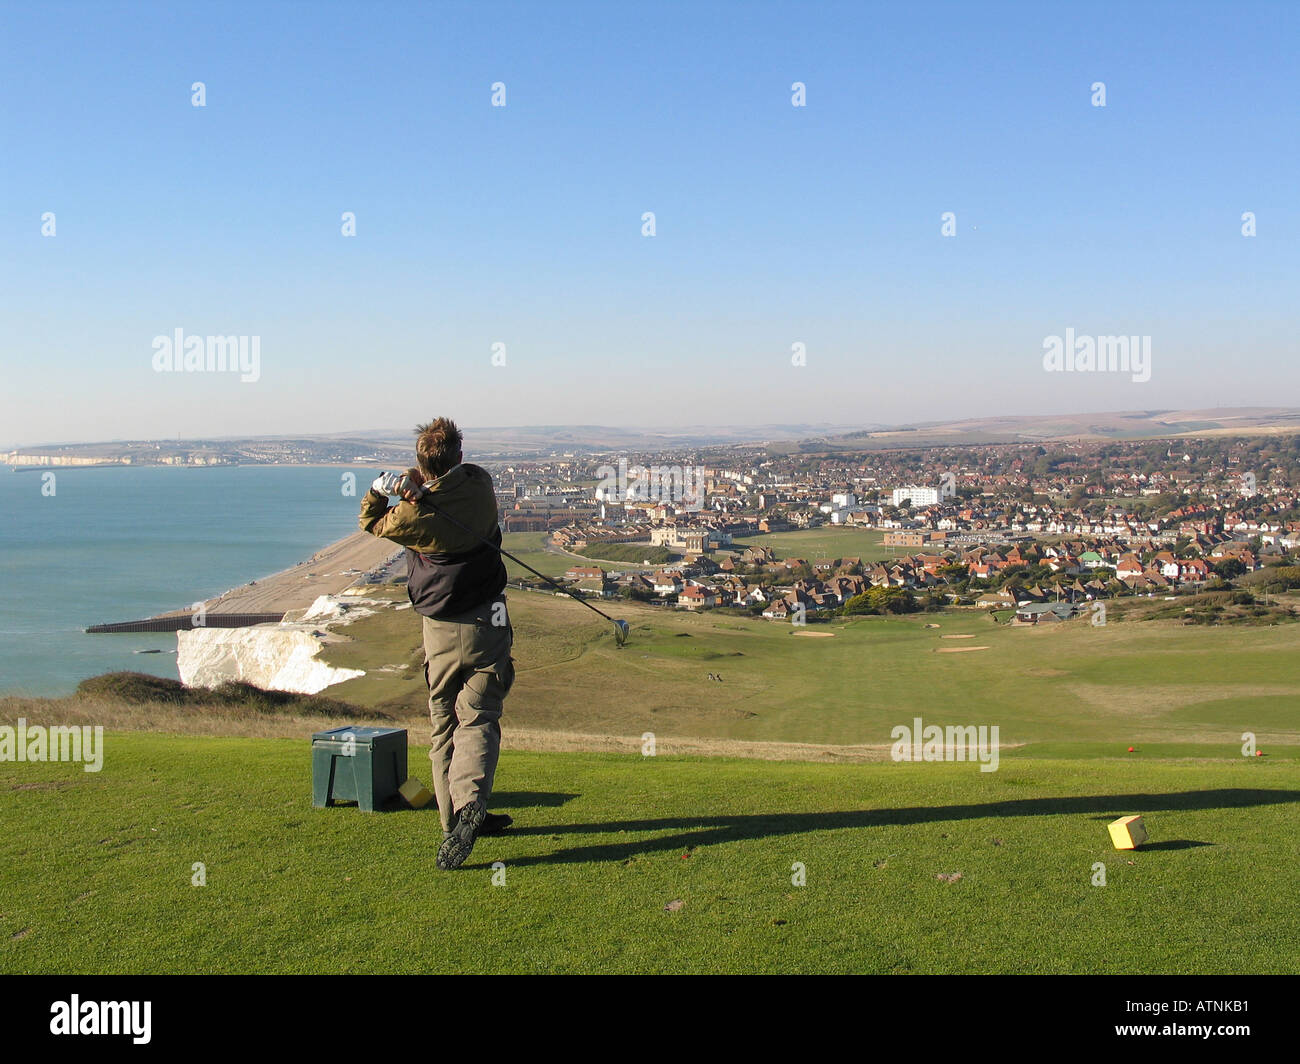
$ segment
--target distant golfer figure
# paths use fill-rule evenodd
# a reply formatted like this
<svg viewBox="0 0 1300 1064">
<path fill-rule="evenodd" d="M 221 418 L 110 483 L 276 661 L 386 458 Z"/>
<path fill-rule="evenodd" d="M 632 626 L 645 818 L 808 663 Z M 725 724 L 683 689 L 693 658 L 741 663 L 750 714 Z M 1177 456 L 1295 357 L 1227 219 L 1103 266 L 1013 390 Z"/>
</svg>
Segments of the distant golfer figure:
<svg viewBox="0 0 1300 1064">
<path fill-rule="evenodd" d="M 511 819 L 487 814 L 500 747 L 500 721 L 505 697 L 513 683 L 512 630 L 503 593 L 508 575 L 499 552 L 501 537 L 492 477 L 483 468 L 462 462 L 462 434 L 451 420 L 442 417 L 416 428 L 417 467 L 402 473 L 382 473 L 361 502 L 360 528 L 407 547 L 408 597 L 421 617 L 432 732 L 432 776 L 444 836 L 436 857 L 439 869 L 455 869 L 467 859 L 478 836 L 509 825 Z M 389 505 L 388 496 L 401 497 L 395 505 Z"/>
</svg>

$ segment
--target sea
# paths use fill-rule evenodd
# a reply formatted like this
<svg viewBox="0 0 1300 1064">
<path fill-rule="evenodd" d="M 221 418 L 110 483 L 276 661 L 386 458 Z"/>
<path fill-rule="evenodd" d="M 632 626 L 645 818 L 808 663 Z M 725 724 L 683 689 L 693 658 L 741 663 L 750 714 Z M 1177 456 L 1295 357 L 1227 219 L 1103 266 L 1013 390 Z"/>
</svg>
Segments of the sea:
<svg viewBox="0 0 1300 1064">
<path fill-rule="evenodd" d="M 84 634 L 87 625 L 141 619 L 166 610 L 179 609 L 306 560 L 317 550 L 356 531 L 360 499 L 377 473 L 375 469 L 312 466 L 146 467 L 119 466 L 18 470 L 0 465 L 0 695 L 60 696 L 72 693 L 82 679 L 105 672 L 127 670 L 177 678 L 175 633 Z M 356 487 L 348 495 L 349 473 Z"/>
</svg>

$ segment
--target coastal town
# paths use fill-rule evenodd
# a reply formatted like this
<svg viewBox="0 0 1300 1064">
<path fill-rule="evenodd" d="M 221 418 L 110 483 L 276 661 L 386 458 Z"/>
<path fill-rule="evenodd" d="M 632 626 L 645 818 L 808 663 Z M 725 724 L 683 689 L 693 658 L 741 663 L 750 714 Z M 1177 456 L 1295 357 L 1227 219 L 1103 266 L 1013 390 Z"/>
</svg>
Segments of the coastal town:
<svg viewBox="0 0 1300 1064">
<path fill-rule="evenodd" d="M 567 565 L 553 573 L 580 595 L 628 599 L 688 611 L 722 610 L 794 624 L 852 613 L 901 613 L 957 607 L 986 608 L 1015 623 L 1050 624 L 1095 612 L 1095 604 L 1114 599 L 1202 597 L 1185 622 L 1218 621 L 1226 605 L 1274 622 L 1295 616 L 1269 600 L 1300 584 L 1300 435 L 1292 433 L 1125 439 L 1074 439 L 853 449 L 853 437 L 624 452 L 587 447 L 485 455 L 478 459 L 495 477 L 501 526 L 508 546 L 540 540 Z M 410 462 L 409 448 L 392 440 L 288 438 L 221 442 L 102 444 L 11 452 L 2 458 L 16 469 L 103 465 L 221 466 L 306 464 L 400 468 Z M 1227 600 L 1205 598 L 1211 592 L 1231 592 Z"/>
<path fill-rule="evenodd" d="M 1273 579 L 1253 581 L 1256 589 L 1286 591 L 1297 572 L 1289 564 L 1300 554 L 1300 504 L 1296 438 L 1209 438 L 1198 439 L 999 445 L 852 454 L 768 454 L 761 448 L 732 448 L 727 456 L 660 454 L 622 458 L 574 457 L 494 468 L 505 533 L 545 532 L 549 548 L 575 556 L 564 575 L 574 588 L 596 597 L 626 597 L 687 610 L 733 609 L 773 620 L 801 620 L 835 612 L 902 612 L 962 605 L 1012 611 L 1017 623 L 1055 623 L 1088 611 L 1093 602 L 1134 596 L 1167 598 L 1220 590 L 1235 591 L 1236 605 L 1251 605 L 1254 596 L 1233 583 L 1268 568 Z M 825 550 L 838 540 L 813 532 L 868 531 L 874 557 Z M 797 538 L 779 534 L 803 531 L 824 549 L 799 551 Z"/>
</svg>

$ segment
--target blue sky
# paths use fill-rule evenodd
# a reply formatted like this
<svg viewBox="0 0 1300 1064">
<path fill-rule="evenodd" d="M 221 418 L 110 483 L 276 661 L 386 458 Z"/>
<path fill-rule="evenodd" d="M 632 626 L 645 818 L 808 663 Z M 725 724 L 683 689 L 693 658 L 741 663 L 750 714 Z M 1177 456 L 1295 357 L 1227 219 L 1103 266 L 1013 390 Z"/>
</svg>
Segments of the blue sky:
<svg viewBox="0 0 1300 1064">
<path fill-rule="evenodd" d="M 885 423 L 995 414 L 1298 403 L 1297 239 L 1300 235 L 1300 5 L 1288 4 L 285 4 L 5 4 L 0 7 L 0 342 L 5 374 L 0 446 L 64 440 L 336 431 L 404 425 L 444 412 L 469 425 L 589 423 L 671 426 L 779 422 Z M 152 339 L 175 331 L 260 337 L 261 379 L 152 370 Z M 1043 339 L 1066 332 L 1152 336 L 1152 376 L 1044 373 Z M 357 236 L 340 235 L 342 211 L 356 212 Z M 1258 236 L 1241 236 L 1242 212 L 1256 212 Z M 792 82 L 806 83 L 807 107 L 791 107 Z M 940 236 L 943 212 L 956 213 L 957 236 Z M 191 107 L 192 82 L 205 82 L 206 107 Z M 492 83 L 506 84 L 506 107 L 491 107 Z M 1106 107 L 1091 106 L 1093 82 L 1106 83 Z M 656 213 L 656 236 L 640 235 L 644 211 Z M 806 344 L 807 366 L 791 366 L 793 343 Z M 43 213 L 55 212 L 56 236 L 41 236 Z M 490 364 L 495 342 L 506 344 L 506 366 Z"/>
</svg>

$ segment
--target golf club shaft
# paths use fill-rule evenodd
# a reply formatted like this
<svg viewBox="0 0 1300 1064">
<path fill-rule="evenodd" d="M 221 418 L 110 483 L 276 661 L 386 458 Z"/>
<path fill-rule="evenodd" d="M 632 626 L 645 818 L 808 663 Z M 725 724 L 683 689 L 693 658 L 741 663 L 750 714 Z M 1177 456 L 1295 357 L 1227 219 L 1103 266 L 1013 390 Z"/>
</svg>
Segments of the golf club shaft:
<svg viewBox="0 0 1300 1064">
<path fill-rule="evenodd" d="M 551 578 L 537 571 L 500 546 L 493 543 L 431 504 L 425 502 L 432 512 L 469 534 L 538 577 L 544 580 L 558 591 L 573 599 L 612 623 L 618 624 L 614 619 L 559 584 Z"/>
</svg>

